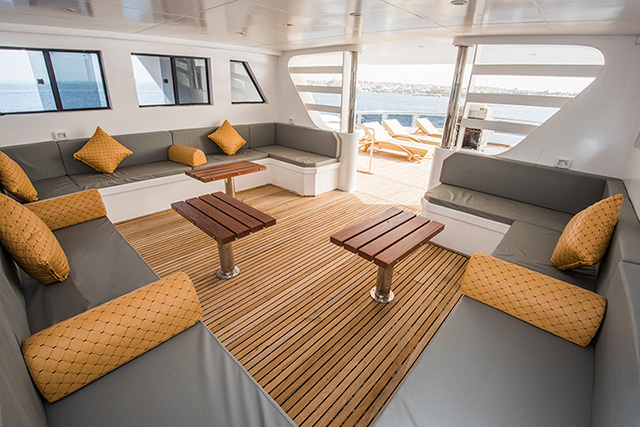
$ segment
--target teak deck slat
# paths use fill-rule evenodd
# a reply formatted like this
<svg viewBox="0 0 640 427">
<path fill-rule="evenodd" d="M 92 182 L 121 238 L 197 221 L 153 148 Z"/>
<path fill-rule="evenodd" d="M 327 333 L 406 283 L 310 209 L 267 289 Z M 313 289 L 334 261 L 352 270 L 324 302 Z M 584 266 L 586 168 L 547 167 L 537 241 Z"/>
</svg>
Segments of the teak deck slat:
<svg viewBox="0 0 640 427">
<path fill-rule="evenodd" d="M 171 210 L 117 224 L 118 229 L 161 277 L 182 270 L 192 279 L 203 309 L 203 320 L 225 346 L 300 427 L 367 426 L 371 424 L 425 349 L 460 297 L 457 283 L 466 265 L 466 257 L 431 244 L 418 248 L 394 268 L 394 288 L 398 296 L 388 304 L 376 303 L 367 292 L 375 282 L 376 265 L 329 242 L 331 233 L 370 216 L 381 223 L 403 211 L 397 208 L 385 213 L 391 205 L 384 199 L 361 193 L 332 192 L 311 198 L 296 196 L 271 185 L 237 193 L 239 199 L 276 218 L 278 224 L 234 242 L 234 258 L 242 267 L 242 275 L 227 281 L 216 278 L 216 242 Z M 398 206 L 417 213 L 420 207 Z M 227 202 L 212 196 L 219 203 Z"/>
<path fill-rule="evenodd" d="M 185 172 L 186 175 L 206 183 L 211 181 L 230 178 L 259 171 L 266 170 L 266 166 L 247 161 L 240 161 L 222 165 L 218 165 L 191 170 Z"/>
</svg>

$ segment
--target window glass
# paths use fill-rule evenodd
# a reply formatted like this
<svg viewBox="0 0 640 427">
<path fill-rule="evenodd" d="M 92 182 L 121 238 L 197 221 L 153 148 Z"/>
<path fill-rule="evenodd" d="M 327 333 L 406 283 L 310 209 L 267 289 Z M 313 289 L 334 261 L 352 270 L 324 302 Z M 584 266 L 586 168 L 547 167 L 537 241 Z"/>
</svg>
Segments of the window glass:
<svg viewBox="0 0 640 427">
<path fill-rule="evenodd" d="M 232 103 L 264 103 L 265 101 L 258 88 L 251 74 L 247 63 L 239 61 L 231 61 L 231 97 Z"/>
<path fill-rule="evenodd" d="M 44 49 L 0 49 L 0 112 L 4 114 L 82 109 L 100 109 L 109 107 L 99 56 L 97 52 L 56 51 Z"/>
<path fill-rule="evenodd" d="M 0 113 L 10 113 L 48 111 L 57 110 L 43 54 L 41 51 L 32 51 L 9 49 L 0 49 L 0 97 Z"/>
<path fill-rule="evenodd" d="M 175 105 L 175 100 L 170 57 L 163 57 L 139 55 L 132 55 L 133 69 L 138 101 L 140 106 L 167 105 Z"/>
<path fill-rule="evenodd" d="M 206 60 L 198 58 L 187 58 L 175 57 L 175 63 L 176 77 L 180 104 L 208 104 L 209 100 L 206 64 Z"/>
<path fill-rule="evenodd" d="M 51 60 L 63 109 L 81 109 L 104 108 L 108 107 L 104 86 L 102 82 L 100 65 L 98 55 L 94 53 L 66 52 L 50 52 Z"/>
</svg>

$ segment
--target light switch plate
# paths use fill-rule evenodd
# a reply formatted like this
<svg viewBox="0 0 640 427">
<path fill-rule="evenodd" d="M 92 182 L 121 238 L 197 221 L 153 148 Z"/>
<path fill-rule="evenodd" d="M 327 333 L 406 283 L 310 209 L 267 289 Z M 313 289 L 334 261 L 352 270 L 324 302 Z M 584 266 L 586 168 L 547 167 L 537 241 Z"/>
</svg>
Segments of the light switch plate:
<svg viewBox="0 0 640 427">
<path fill-rule="evenodd" d="M 64 140 L 68 139 L 68 135 L 67 131 L 53 131 L 52 133 L 53 139 L 57 141 Z"/>
<path fill-rule="evenodd" d="M 555 167 L 562 169 L 569 169 L 571 165 L 572 161 L 572 159 L 559 157 L 557 159 L 556 157 Z"/>
</svg>

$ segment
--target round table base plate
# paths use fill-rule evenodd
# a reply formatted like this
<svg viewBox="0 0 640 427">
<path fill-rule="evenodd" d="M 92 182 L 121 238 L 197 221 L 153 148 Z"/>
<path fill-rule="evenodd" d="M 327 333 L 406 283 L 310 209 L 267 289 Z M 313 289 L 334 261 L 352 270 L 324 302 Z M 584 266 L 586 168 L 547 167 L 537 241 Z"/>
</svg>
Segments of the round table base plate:
<svg viewBox="0 0 640 427">
<path fill-rule="evenodd" d="M 376 292 L 376 287 L 374 287 L 370 290 L 370 294 L 373 299 L 378 302 L 383 303 L 387 303 L 393 300 L 394 296 L 393 292 L 391 290 L 386 298 L 377 295 Z"/>
<path fill-rule="evenodd" d="M 236 265 L 233 270 L 231 272 L 227 273 L 223 272 L 220 268 L 216 273 L 217 277 L 221 279 L 230 279 L 237 276 L 240 272 L 239 268 Z"/>
</svg>

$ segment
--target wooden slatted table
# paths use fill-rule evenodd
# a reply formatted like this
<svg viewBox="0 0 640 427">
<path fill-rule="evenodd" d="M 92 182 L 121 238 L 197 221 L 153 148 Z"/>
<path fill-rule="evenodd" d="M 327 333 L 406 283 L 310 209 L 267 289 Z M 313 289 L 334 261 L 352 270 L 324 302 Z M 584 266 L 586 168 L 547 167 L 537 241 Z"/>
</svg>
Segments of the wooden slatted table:
<svg viewBox="0 0 640 427">
<path fill-rule="evenodd" d="M 251 233 L 276 224 L 276 219 L 222 192 L 214 193 L 174 203 L 171 206 L 174 210 L 217 241 L 221 268 L 216 272 L 217 276 L 223 279 L 229 279 L 239 274 L 239 268 L 234 264 L 232 242 Z"/>
<path fill-rule="evenodd" d="M 379 302 L 385 303 L 391 301 L 394 297 L 391 287 L 394 265 L 407 256 L 420 246 L 427 242 L 444 229 L 444 224 L 395 208 L 391 208 L 342 230 L 330 236 L 330 242 L 343 247 L 378 265 L 378 273 L 376 285 L 370 292 L 372 298 Z"/>
<path fill-rule="evenodd" d="M 235 187 L 233 178 L 237 176 L 251 173 L 266 170 L 266 166 L 257 163 L 246 161 L 239 161 L 230 163 L 191 170 L 185 172 L 186 175 L 193 178 L 206 183 L 217 180 L 225 179 L 225 191 L 230 197 L 235 197 Z"/>
</svg>

